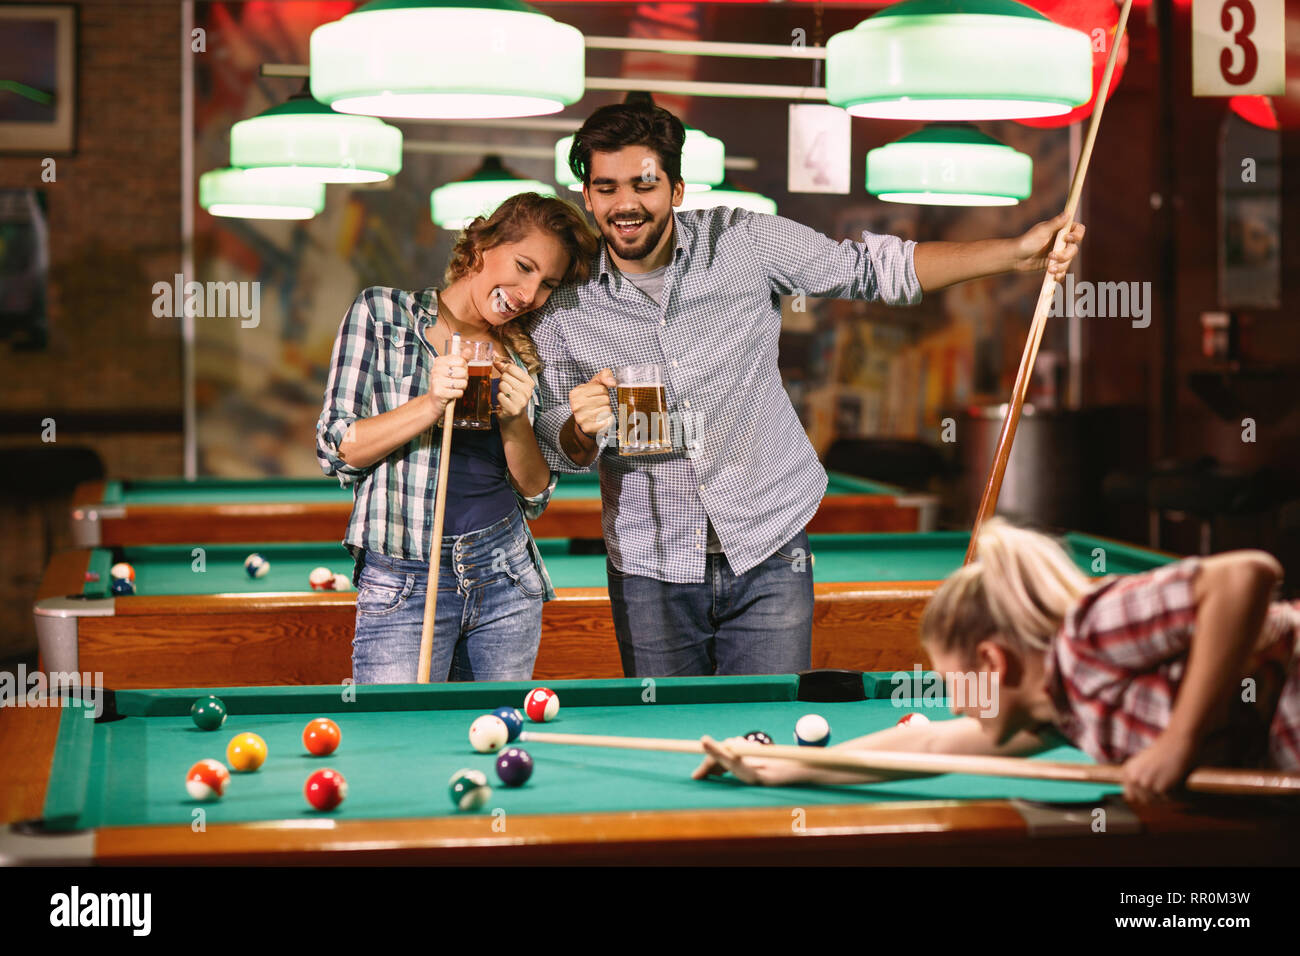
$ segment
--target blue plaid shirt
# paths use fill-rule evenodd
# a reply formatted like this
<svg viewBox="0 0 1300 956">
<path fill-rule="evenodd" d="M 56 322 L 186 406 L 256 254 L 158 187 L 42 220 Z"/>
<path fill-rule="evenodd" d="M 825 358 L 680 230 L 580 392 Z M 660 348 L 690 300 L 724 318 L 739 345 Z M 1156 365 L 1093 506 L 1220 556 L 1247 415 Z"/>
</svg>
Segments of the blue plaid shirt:
<svg viewBox="0 0 1300 956">
<path fill-rule="evenodd" d="M 344 318 L 335 343 L 316 438 L 318 460 L 324 474 L 338 477 L 341 486 L 354 489 L 354 505 L 343 542 L 355 559 L 354 584 L 366 549 L 398 558 L 429 560 L 436 487 L 441 446 L 428 431 L 416 436 L 381 460 L 362 468 L 345 463 L 338 451 L 349 427 L 359 419 L 386 413 L 426 393 L 435 353 L 424 334 L 437 320 L 437 288 L 413 292 L 384 287 L 371 287 L 361 291 Z M 544 511 L 557 481 L 553 473 L 549 486 L 536 496 L 526 498 L 511 486 L 524 517 L 533 520 Z M 528 535 L 530 552 L 544 584 L 546 601 L 555 597 L 551 582 L 530 529 Z M 531 422 L 535 419 L 538 397 L 536 389 L 527 410 Z M 523 368 L 523 362 L 512 353 L 513 360 Z"/>
<path fill-rule="evenodd" d="M 922 296 L 913 261 L 915 242 L 864 232 L 863 242 L 836 241 L 789 219 L 725 207 L 674 213 L 674 247 L 659 305 L 625 278 L 609 258 L 603 240 L 592 276 L 586 283 L 561 285 L 540 311 L 532 332 L 544 365 L 540 381 L 542 410 L 534 421 L 542 451 L 555 472 L 583 471 L 559 447 L 559 432 L 570 415 L 568 393 L 606 367 L 652 363 L 662 365 L 668 410 L 684 427 L 673 428 L 674 453 L 644 457 L 621 457 L 614 442 L 599 454 L 603 529 L 611 560 L 618 571 L 679 583 L 701 583 L 705 580 L 707 523 L 711 522 L 734 573 L 741 574 L 760 564 L 803 529 L 817 510 L 827 487 L 826 475 L 784 389 L 777 363 L 782 295 L 880 300 L 892 305 L 916 304 Z"/>
</svg>

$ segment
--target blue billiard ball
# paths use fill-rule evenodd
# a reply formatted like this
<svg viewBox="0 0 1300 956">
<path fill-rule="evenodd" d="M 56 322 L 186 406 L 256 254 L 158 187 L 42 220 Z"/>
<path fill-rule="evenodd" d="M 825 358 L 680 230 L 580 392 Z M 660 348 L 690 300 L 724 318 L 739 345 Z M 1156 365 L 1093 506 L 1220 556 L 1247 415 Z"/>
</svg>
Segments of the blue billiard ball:
<svg viewBox="0 0 1300 956">
<path fill-rule="evenodd" d="M 260 553 L 252 553 L 247 556 L 244 562 L 244 568 L 249 578 L 257 579 L 265 577 L 268 573 L 270 569 L 270 564 Z"/>
<path fill-rule="evenodd" d="M 115 595 L 133 595 L 135 591 L 134 583 L 129 579 L 123 578 L 113 579 L 111 586 L 111 593 Z"/>
<path fill-rule="evenodd" d="M 798 745 L 805 746 L 826 747 L 829 743 L 831 734 L 829 725 L 825 719 L 819 715 L 813 714 L 808 714 L 798 720 L 795 730 L 795 738 Z"/>
<path fill-rule="evenodd" d="M 517 708 L 504 706 L 493 710 L 492 714 L 500 718 L 506 725 L 508 732 L 508 742 L 513 742 L 518 738 L 523 726 L 523 716 Z"/>
<path fill-rule="evenodd" d="M 522 786 L 531 776 L 533 769 L 533 760 L 527 752 L 517 747 L 511 747 L 499 753 L 496 763 L 496 771 L 503 784 L 509 787 L 515 787 Z"/>
</svg>

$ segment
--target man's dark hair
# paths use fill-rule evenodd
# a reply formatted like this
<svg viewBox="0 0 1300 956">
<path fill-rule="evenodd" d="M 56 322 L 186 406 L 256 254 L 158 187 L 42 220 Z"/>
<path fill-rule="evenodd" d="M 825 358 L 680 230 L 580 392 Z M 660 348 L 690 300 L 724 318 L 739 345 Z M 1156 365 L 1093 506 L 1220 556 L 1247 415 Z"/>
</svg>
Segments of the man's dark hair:
<svg viewBox="0 0 1300 956">
<path fill-rule="evenodd" d="M 588 187 L 592 152 L 616 152 L 628 146 L 643 145 L 657 154 L 660 167 L 672 187 L 681 180 L 681 155 L 686 133 L 682 122 L 668 110 L 654 105 L 648 96 L 641 98 L 630 95 L 627 102 L 604 106 L 594 112 L 575 135 L 568 162 L 573 175 Z"/>
</svg>

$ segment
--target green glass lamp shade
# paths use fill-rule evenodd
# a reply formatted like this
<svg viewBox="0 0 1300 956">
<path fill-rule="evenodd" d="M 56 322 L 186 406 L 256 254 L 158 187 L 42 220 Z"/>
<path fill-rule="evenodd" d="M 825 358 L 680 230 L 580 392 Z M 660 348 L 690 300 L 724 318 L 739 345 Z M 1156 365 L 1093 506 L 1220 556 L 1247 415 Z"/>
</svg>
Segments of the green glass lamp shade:
<svg viewBox="0 0 1300 956">
<path fill-rule="evenodd" d="M 1032 182 L 1032 161 L 1030 157 L 970 127 L 954 124 L 931 124 L 916 132 L 867 154 L 866 189 L 883 201 L 936 205 L 984 206 L 989 205 L 1012 205 L 1029 196 Z"/>
<path fill-rule="evenodd" d="M 252 118 L 235 123 L 231 130 L 231 164 L 259 177 L 308 182 L 359 183 L 379 182 L 401 171 L 403 137 L 400 130 L 376 118 L 339 113 L 305 95 L 299 95 Z"/>
<path fill-rule="evenodd" d="M 775 201 L 757 192 L 738 188 L 724 177 L 722 183 L 705 192 L 687 193 L 678 209 L 682 210 L 703 209 L 721 206 L 747 209 L 754 212 L 776 214 L 777 208 Z"/>
<path fill-rule="evenodd" d="M 340 112 L 399 118 L 501 118 L 555 113 L 580 99 L 584 91 L 585 49 L 581 32 L 544 14 L 520 0 L 375 0 L 334 22 L 316 28 L 310 37 L 311 89 L 314 98 Z"/>
<path fill-rule="evenodd" d="M 827 44 L 826 87 L 829 102 L 857 116 L 897 119 L 936 120 L 1009 119 L 1063 114 L 1091 98 L 1092 50 L 1087 34 L 1057 24 L 1026 5 L 1010 0 L 908 0 L 886 8 L 850 30 L 834 35 Z"/>
<path fill-rule="evenodd" d="M 199 178 L 199 200 L 202 207 L 215 216 L 255 219 L 308 219 L 321 212 L 325 203 L 325 185 L 321 183 L 298 183 L 268 180 L 249 175 L 243 170 L 234 167 L 206 172 Z"/>
<path fill-rule="evenodd" d="M 466 179 L 446 184 L 435 189 L 430 194 L 431 216 L 434 223 L 443 229 L 461 229 L 479 215 L 488 215 L 507 199 L 520 193 L 533 192 L 547 196 L 556 196 L 554 188 L 540 181 L 520 178 L 502 166 L 498 157 L 488 157 L 477 171 Z"/>
<path fill-rule="evenodd" d="M 692 127 L 687 127 L 682 157 L 681 172 L 687 193 L 707 191 L 724 179 L 725 146 L 722 141 Z M 555 179 L 558 184 L 576 192 L 581 192 L 582 183 L 575 178 L 567 163 L 574 137 L 568 136 L 557 141 L 555 148 Z"/>
</svg>

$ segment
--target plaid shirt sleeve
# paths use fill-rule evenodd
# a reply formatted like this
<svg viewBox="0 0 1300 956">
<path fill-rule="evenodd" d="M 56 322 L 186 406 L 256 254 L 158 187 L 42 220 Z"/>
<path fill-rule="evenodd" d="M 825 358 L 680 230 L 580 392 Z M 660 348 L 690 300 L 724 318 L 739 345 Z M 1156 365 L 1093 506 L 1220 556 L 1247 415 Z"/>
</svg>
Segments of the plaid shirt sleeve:
<svg viewBox="0 0 1300 956">
<path fill-rule="evenodd" d="M 915 241 L 864 232 L 862 243 L 849 240 L 836 241 L 804 225 L 778 216 L 755 213 L 739 219 L 748 231 L 757 261 L 768 277 L 773 290 L 784 295 L 803 293 L 809 296 L 847 299 L 880 300 L 892 306 L 917 304 L 921 301 L 922 291 L 914 266 Z"/>
<path fill-rule="evenodd" d="M 372 371 L 375 366 L 376 344 L 368 290 L 363 290 L 355 300 L 341 324 L 332 355 L 322 411 L 317 424 L 317 452 L 318 460 L 325 475 L 337 475 L 341 486 L 350 487 L 375 466 L 359 468 L 348 464 L 339 456 L 339 447 L 350 426 L 370 413 L 372 398 Z"/>
<path fill-rule="evenodd" d="M 540 374 L 537 399 L 540 409 L 533 420 L 540 448 L 553 472 L 568 473 L 582 473 L 590 470 L 590 466 L 579 466 L 569 458 L 560 445 L 560 432 L 571 415 L 569 392 L 586 381 L 570 354 L 565 343 L 558 318 L 548 309 L 530 331 L 539 355 L 545 360 Z"/>
<path fill-rule="evenodd" d="M 1186 652 L 1190 644 L 1197 616 L 1194 588 L 1200 564 L 1197 558 L 1189 558 L 1145 574 L 1129 576 L 1104 585 L 1083 600 L 1067 624 L 1064 635 L 1079 654 L 1104 665 L 1130 670 L 1144 670 Z"/>
<path fill-rule="evenodd" d="M 1194 590 L 1200 559 L 1190 558 L 1157 570 L 1105 583 L 1085 598 L 1067 619 L 1052 646 L 1048 662 L 1049 686 L 1061 714 L 1060 727 L 1067 737 L 1098 760 L 1120 763 L 1151 745 L 1168 725 L 1186 669 L 1187 656 L 1195 631 L 1197 610 Z M 1253 678 L 1257 693 L 1253 699 L 1234 700 L 1233 707 L 1202 743 L 1215 762 L 1256 763 L 1267 756 L 1275 767 L 1300 767 L 1300 675 L 1295 654 L 1300 613 L 1295 605 L 1273 604 L 1266 617 L 1260 638 L 1244 672 Z"/>
</svg>

